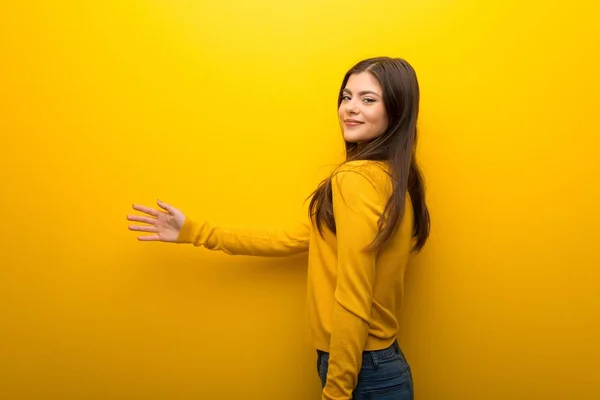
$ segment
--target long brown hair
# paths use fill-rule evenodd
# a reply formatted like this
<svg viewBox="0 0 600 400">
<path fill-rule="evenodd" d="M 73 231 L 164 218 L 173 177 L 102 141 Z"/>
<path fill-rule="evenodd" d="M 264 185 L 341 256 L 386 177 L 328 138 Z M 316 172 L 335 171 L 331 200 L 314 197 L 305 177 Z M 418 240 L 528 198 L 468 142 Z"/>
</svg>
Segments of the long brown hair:
<svg viewBox="0 0 600 400">
<path fill-rule="evenodd" d="M 373 75 L 382 87 L 382 95 L 389 121 L 389 125 L 383 134 L 369 142 L 361 145 L 345 141 L 346 162 L 358 160 L 369 160 L 386 161 L 389 165 L 392 184 L 392 193 L 384 210 L 384 215 L 378 223 L 378 232 L 371 245 L 371 249 L 380 249 L 393 235 L 398 228 L 404 215 L 406 194 L 408 190 L 414 211 L 413 239 L 416 239 L 413 251 L 420 251 L 428 239 L 430 228 L 430 216 L 425 200 L 425 190 L 424 179 L 415 157 L 417 138 L 417 124 L 420 94 L 416 72 L 408 62 L 400 58 L 378 57 L 364 60 L 358 63 L 347 72 L 343 80 L 338 96 L 338 109 L 342 101 L 346 84 L 351 75 L 367 71 Z M 315 216 L 318 229 L 323 234 L 323 222 L 332 232 L 336 232 L 331 185 L 332 175 L 322 182 L 313 193 L 309 208 L 309 216 Z"/>
</svg>

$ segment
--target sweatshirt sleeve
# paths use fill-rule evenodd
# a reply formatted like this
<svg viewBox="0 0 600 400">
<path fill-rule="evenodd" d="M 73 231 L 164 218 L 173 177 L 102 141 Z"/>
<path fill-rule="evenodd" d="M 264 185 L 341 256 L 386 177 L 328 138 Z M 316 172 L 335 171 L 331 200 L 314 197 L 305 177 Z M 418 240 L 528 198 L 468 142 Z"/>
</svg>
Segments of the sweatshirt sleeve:
<svg viewBox="0 0 600 400">
<path fill-rule="evenodd" d="M 308 221 L 302 222 L 286 227 L 251 227 L 218 225 L 207 221 L 199 222 L 187 218 L 180 232 L 177 243 L 184 244 L 192 244 L 198 247 L 202 246 L 210 250 L 220 250 L 227 254 L 234 255 L 263 256 L 268 257 L 289 256 L 307 251 L 309 242 L 310 226 Z"/>
<path fill-rule="evenodd" d="M 327 400 L 350 399 L 357 383 L 358 375 L 362 365 L 362 356 L 368 335 L 376 269 L 376 252 L 367 250 L 376 235 L 378 228 L 378 221 L 385 205 L 385 200 L 377 186 L 368 175 L 359 170 L 346 170 L 336 174 L 332 180 L 333 205 L 336 224 L 336 232 L 338 251 L 338 272 L 330 345 L 329 367 L 326 384 L 322 393 L 322 399 Z"/>
</svg>

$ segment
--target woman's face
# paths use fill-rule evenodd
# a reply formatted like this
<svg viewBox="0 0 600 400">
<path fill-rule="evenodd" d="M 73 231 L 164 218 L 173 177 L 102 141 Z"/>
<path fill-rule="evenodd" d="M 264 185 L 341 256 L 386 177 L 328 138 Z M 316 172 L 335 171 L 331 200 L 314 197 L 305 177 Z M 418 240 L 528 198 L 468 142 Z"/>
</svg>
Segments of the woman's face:
<svg viewBox="0 0 600 400">
<path fill-rule="evenodd" d="M 340 124 L 342 128 L 344 139 L 349 142 L 356 143 L 361 143 L 370 141 L 383 134 L 388 125 L 389 121 L 382 95 L 382 90 L 378 82 L 370 72 L 362 72 L 350 76 L 344 89 L 341 102 L 338 111 Z"/>
</svg>

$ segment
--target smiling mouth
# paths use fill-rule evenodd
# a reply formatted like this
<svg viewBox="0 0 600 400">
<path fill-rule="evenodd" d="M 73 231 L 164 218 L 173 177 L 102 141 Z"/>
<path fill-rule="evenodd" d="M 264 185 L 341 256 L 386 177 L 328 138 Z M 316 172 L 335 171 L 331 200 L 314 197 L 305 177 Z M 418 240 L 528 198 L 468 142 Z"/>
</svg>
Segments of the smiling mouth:
<svg viewBox="0 0 600 400">
<path fill-rule="evenodd" d="M 344 121 L 345 125 L 350 126 L 355 126 L 363 124 L 363 122 L 354 120 L 346 120 Z"/>
</svg>

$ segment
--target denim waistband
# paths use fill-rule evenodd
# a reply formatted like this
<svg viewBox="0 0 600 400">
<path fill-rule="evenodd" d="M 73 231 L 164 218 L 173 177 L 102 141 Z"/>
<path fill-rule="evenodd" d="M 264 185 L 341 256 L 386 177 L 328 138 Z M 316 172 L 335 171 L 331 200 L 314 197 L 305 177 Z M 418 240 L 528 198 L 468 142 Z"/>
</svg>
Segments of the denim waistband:
<svg viewBox="0 0 600 400">
<path fill-rule="evenodd" d="M 362 361 L 363 365 L 373 365 L 378 366 L 379 362 L 393 357 L 398 354 L 404 360 L 404 355 L 399 346 L 399 345 L 396 339 L 390 346 L 384 349 L 368 351 L 363 351 L 362 357 Z M 317 350 L 318 353 L 323 354 L 330 354 L 320 350 Z"/>
</svg>

